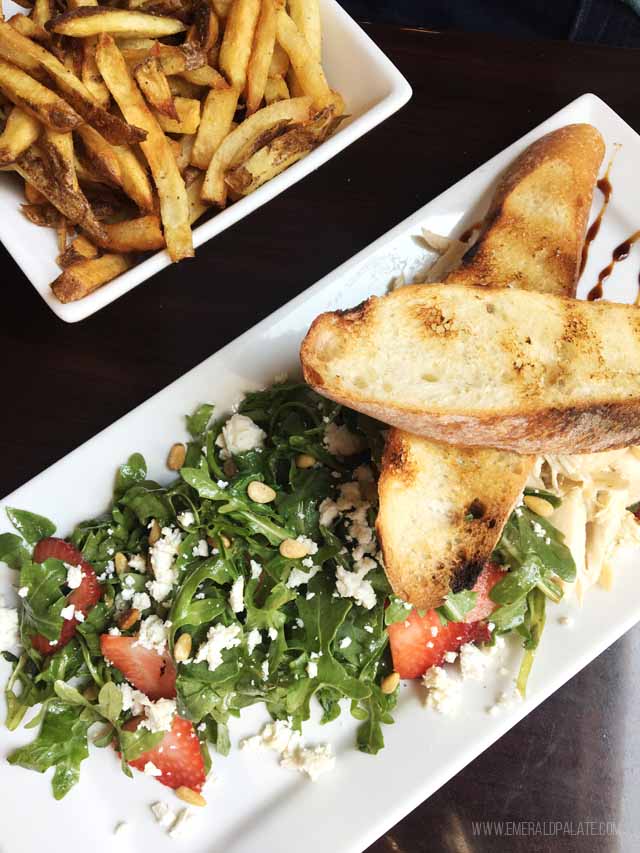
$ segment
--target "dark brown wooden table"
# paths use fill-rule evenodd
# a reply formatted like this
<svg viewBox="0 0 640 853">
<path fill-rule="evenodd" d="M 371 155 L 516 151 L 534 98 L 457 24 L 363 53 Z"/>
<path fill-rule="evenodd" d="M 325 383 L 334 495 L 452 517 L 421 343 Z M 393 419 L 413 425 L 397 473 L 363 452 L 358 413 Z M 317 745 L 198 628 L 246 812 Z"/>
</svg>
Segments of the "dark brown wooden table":
<svg viewBox="0 0 640 853">
<path fill-rule="evenodd" d="M 77 325 L 65 325 L 52 314 L 4 251 L 0 256 L 2 275 L 2 397 L 0 493 L 8 493 L 176 378 L 351 256 L 423 204 L 580 94 L 594 91 L 632 125 L 640 130 L 640 52 L 562 43 L 506 41 L 495 37 L 432 33 L 369 25 L 368 31 L 410 81 L 415 93 L 407 107 L 297 186 L 198 250 L 197 259 L 166 270 L 94 316 Z M 640 701 L 640 629 L 634 629 L 372 847 L 368 853 L 400 853 L 492 853 L 496 851 L 640 851 L 640 739 L 636 729 Z M 607 837 L 474 836 L 472 820 L 556 821 L 608 821 L 616 823 L 620 834 Z"/>
</svg>

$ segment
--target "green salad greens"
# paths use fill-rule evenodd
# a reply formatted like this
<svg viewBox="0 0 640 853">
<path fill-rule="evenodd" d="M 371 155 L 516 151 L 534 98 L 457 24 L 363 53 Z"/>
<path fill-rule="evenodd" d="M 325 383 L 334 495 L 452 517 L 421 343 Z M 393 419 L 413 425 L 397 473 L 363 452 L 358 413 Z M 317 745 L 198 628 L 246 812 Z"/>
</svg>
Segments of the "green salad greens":
<svg viewBox="0 0 640 853">
<path fill-rule="evenodd" d="M 266 390 L 247 394 L 232 419 L 214 420 L 213 405 L 202 405 L 186 420 L 190 436 L 176 479 L 166 487 L 148 478 L 144 457 L 134 453 L 117 471 L 112 505 L 106 515 L 79 523 L 69 540 L 94 569 L 102 586 L 101 600 L 86 613 L 68 642 L 47 655 L 37 649 L 60 638 L 70 585 L 70 566 L 57 558 L 33 561 L 32 546 L 56 531 L 50 520 L 16 508 L 7 511 L 17 533 L 0 535 L 0 559 L 19 574 L 21 655 L 3 652 L 13 668 L 5 688 L 8 729 L 16 729 L 30 709 L 39 708 L 26 727 L 39 730 L 34 742 L 13 752 L 8 761 L 41 772 L 54 767 L 53 792 L 62 798 L 76 782 L 90 742 L 99 747 L 117 746 L 125 773 L 132 775 L 128 763 L 159 745 L 165 732 L 127 725 L 134 713 L 123 673 L 106 659 L 100 646 L 105 637 L 143 637 L 160 630 L 158 653 L 175 655 L 177 713 L 195 724 L 207 768 L 210 747 L 225 755 L 231 747 L 227 723 L 247 706 L 263 702 L 275 720 L 287 720 L 296 731 L 308 720 L 313 696 L 321 707 L 323 724 L 336 719 L 346 708 L 359 722 L 356 738 L 359 750 L 374 754 L 384 746 L 383 725 L 391 723 L 398 690 L 384 691 L 380 684 L 392 670 L 387 626 L 406 619 L 410 606 L 390 593 L 374 531 L 377 503 L 375 478 L 384 438 L 379 424 L 316 395 L 306 385 L 283 381 Z M 520 505 L 510 517 L 493 558 L 509 570 L 493 589 L 495 634 L 516 631 L 526 651 L 518 683 L 523 690 L 544 623 L 546 597 L 556 601 L 563 595 L 560 582 L 575 578 L 575 566 L 560 534 L 546 521 Z M 442 623 L 461 621 L 475 606 L 476 592 L 465 590 L 450 594 L 438 611 Z M 268 486 L 264 503 L 248 496 L 255 482 Z M 178 645 L 189 654 L 177 656 Z"/>
</svg>

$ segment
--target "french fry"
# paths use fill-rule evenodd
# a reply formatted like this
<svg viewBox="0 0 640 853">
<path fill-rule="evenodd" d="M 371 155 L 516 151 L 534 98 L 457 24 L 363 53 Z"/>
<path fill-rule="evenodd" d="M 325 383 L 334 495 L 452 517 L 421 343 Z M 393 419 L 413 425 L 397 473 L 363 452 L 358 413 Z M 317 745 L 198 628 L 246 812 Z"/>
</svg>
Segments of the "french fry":
<svg viewBox="0 0 640 853">
<path fill-rule="evenodd" d="M 65 269 L 78 261 L 95 258 L 98 254 L 97 248 L 83 235 L 79 235 L 74 238 L 65 251 L 58 255 L 56 262 L 63 269 Z"/>
<path fill-rule="evenodd" d="M 283 78 L 278 76 L 279 77 L 269 77 L 266 83 L 264 97 L 267 105 L 282 100 L 288 99 L 290 96 L 289 90 L 286 82 Z"/>
<path fill-rule="evenodd" d="M 144 12 L 116 9 L 99 6 L 97 7 L 81 7 L 67 12 L 52 19 L 47 25 L 47 30 L 57 34 L 80 38 L 108 33 L 125 35 L 129 37 L 141 37 L 158 38 L 185 31 L 187 26 L 175 18 L 152 15 Z"/>
<path fill-rule="evenodd" d="M 226 88 L 228 84 L 223 76 L 217 71 L 209 65 L 205 65 L 197 69 L 181 72 L 181 76 L 190 83 L 200 86 L 204 86 L 212 88 Z"/>
<path fill-rule="evenodd" d="M 212 48 L 218 39 L 219 31 L 218 17 L 206 0 L 196 0 L 192 7 L 192 18 L 193 22 L 188 31 L 186 42 L 196 45 L 206 52 Z"/>
<path fill-rule="evenodd" d="M 0 135 L 0 166 L 4 167 L 10 164 L 36 141 L 41 131 L 41 124 L 30 114 L 15 105 L 9 115 L 3 131 Z"/>
<path fill-rule="evenodd" d="M 181 137 L 178 143 L 179 150 L 176 156 L 176 162 L 181 173 L 184 177 L 184 170 L 189 166 L 196 137 L 194 134 L 186 134 Z"/>
<path fill-rule="evenodd" d="M 305 38 L 314 57 L 321 63 L 322 58 L 322 36 L 320 12 L 318 0 L 289 0 L 289 14 L 299 31 Z"/>
<path fill-rule="evenodd" d="M 14 103 L 52 129 L 64 132 L 71 130 L 83 123 L 83 119 L 61 98 L 51 90 L 41 84 L 25 72 L 0 58 L 0 90 Z"/>
<path fill-rule="evenodd" d="M 8 20 L 8 24 L 16 31 L 28 38 L 40 41 L 48 41 L 50 37 L 49 33 L 43 28 L 38 26 L 32 19 L 22 14 L 17 14 Z"/>
<path fill-rule="evenodd" d="M 61 223 L 65 221 L 61 213 L 49 203 L 45 202 L 44 204 L 25 204 L 21 205 L 22 212 L 31 223 L 40 227 L 45 227 L 57 229 L 60 227 Z"/>
<path fill-rule="evenodd" d="M 59 252 L 61 253 L 65 251 L 67 245 L 67 241 L 69 230 L 67 221 L 62 217 L 60 222 L 56 229 L 57 233 L 58 243 Z"/>
<path fill-rule="evenodd" d="M 228 16 L 233 0 L 211 0 L 212 5 L 214 10 L 219 19 L 225 20 Z"/>
<path fill-rule="evenodd" d="M 95 55 L 96 39 L 93 37 L 85 39 L 82 46 L 83 50 L 83 56 L 81 74 L 82 82 L 98 104 L 105 108 L 109 106 L 110 97 L 109 92 L 100 75 L 95 60 Z"/>
<path fill-rule="evenodd" d="M 203 108 L 201 120 L 191 156 L 191 164 L 201 169 L 206 170 L 215 152 L 224 139 L 230 132 L 238 101 L 238 91 L 231 87 L 224 89 L 212 89 L 207 96 Z"/>
<path fill-rule="evenodd" d="M 246 162 L 227 173 L 225 180 L 230 189 L 240 195 L 249 195 L 265 183 L 305 156 L 326 138 L 333 128 L 335 120 L 331 106 L 304 124 L 295 126 L 256 151 Z"/>
<path fill-rule="evenodd" d="M 199 99 L 202 94 L 202 87 L 196 85 L 191 83 L 179 76 L 171 76 L 168 78 L 170 91 L 175 98 L 177 96 L 186 98 Z"/>
<path fill-rule="evenodd" d="M 178 116 L 177 120 L 168 117 L 157 111 L 152 111 L 159 125 L 166 133 L 185 134 L 192 134 L 197 132 L 200 122 L 200 101 L 196 99 L 192 99 L 176 97 L 174 101 L 176 111 Z"/>
<path fill-rule="evenodd" d="M 104 229 L 108 237 L 101 246 L 117 253 L 126 253 L 136 251 L 150 251 L 164 248 L 165 240 L 160 225 L 160 217 L 156 214 L 149 214 L 138 218 L 111 224 L 105 224 Z"/>
<path fill-rule="evenodd" d="M 24 192 L 26 201 L 32 205 L 40 205 L 48 203 L 45 197 L 31 183 L 25 183 Z"/>
<path fill-rule="evenodd" d="M 78 182 L 75 171 L 73 138 L 71 132 L 61 133 L 45 128 L 43 137 L 40 142 L 40 146 L 43 153 L 49 160 L 52 173 L 61 184 L 72 190 L 78 190 Z"/>
<path fill-rule="evenodd" d="M 272 127 L 282 122 L 300 123 L 308 119 L 311 105 L 311 97 L 302 97 L 275 103 L 261 109 L 248 118 L 226 137 L 214 154 L 208 167 L 203 187 L 203 200 L 223 206 L 226 200 L 225 172 L 234 165 L 235 158 L 245 149 L 253 143 Z"/>
<path fill-rule="evenodd" d="M 187 192 L 190 208 L 190 224 L 192 225 L 209 209 L 209 205 L 202 201 L 201 195 L 205 176 L 202 172 L 187 184 Z"/>
<path fill-rule="evenodd" d="M 16 160 L 14 168 L 26 181 L 34 185 L 70 222 L 83 228 L 89 235 L 98 239 L 104 239 L 106 235 L 96 218 L 84 194 L 78 190 L 72 190 L 60 183 L 52 176 L 44 159 L 32 146 Z"/>
<path fill-rule="evenodd" d="M 184 44 L 180 46 L 166 45 L 156 41 L 148 40 L 142 40 L 148 44 L 130 47 L 131 46 L 122 47 L 121 51 L 128 65 L 135 69 L 139 63 L 144 62 L 149 56 L 154 56 L 158 59 L 162 72 L 168 76 L 197 69 L 207 64 L 206 52 L 194 45 Z"/>
<path fill-rule="evenodd" d="M 260 10 L 260 0 L 234 0 L 227 19 L 219 55 L 219 66 L 229 83 L 241 92 L 245 86 L 247 68 L 250 56 L 254 34 Z"/>
<path fill-rule="evenodd" d="M 150 55 L 135 68 L 134 75 L 139 86 L 148 103 L 159 113 L 179 122 L 179 117 L 167 79 L 161 68 L 158 56 Z"/>
<path fill-rule="evenodd" d="M 54 294 L 60 302 L 67 303 L 81 299 L 93 292 L 101 286 L 117 277 L 131 267 L 132 263 L 131 259 L 123 255 L 111 254 L 106 254 L 99 258 L 78 261 L 63 271 L 51 285 Z"/>
<path fill-rule="evenodd" d="M 269 77 L 284 77 L 287 73 L 289 69 L 289 57 L 280 44 L 276 41 L 268 74 Z"/>
<path fill-rule="evenodd" d="M 147 139 L 140 146 L 149 164 L 158 192 L 168 251 L 173 261 L 192 256 L 194 252 L 189 220 L 189 206 L 185 186 L 166 138 L 156 119 L 147 106 L 139 90 L 130 76 L 125 61 L 111 36 L 103 34 L 99 39 L 96 55 L 98 66 L 104 80 L 127 120 L 147 131 Z"/>
<path fill-rule="evenodd" d="M 297 81 L 305 95 L 312 97 L 315 109 L 322 109 L 333 102 L 333 95 L 328 85 L 320 62 L 313 54 L 305 38 L 299 31 L 292 19 L 282 8 L 277 13 L 277 40 L 286 52 L 288 56 Z"/>
<path fill-rule="evenodd" d="M 276 11 L 275 0 L 261 0 L 261 9 L 255 32 L 252 50 L 247 69 L 246 100 L 247 114 L 252 114 L 259 108 L 264 96 L 266 84 L 275 46 L 276 26 Z"/>
<path fill-rule="evenodd" d="M 152 211 L 155 205 L 153 191 L 147 172 L 131 149 L 123 146 L 114 146 L 113 150 L 119 162 L 122 180 L 122 189 L 136 204 L 142 211 Z"/>
<path fill-rule="evenodd" d="M 111 144 L 132 144 L 146 138 L 143 130 L 127 124 L 118 117 L 108 112 L 98 104 L 84 85 L 50 52 L 23 36 L 6 23 L 0 21 L 0 56 L 10 61 L 33 76 L 41 73 L 43 69 L 51 76 L 64 93 L 67 100 L 80 116 L 100 132 Z"/>
<path fill-rule="evenodd" d="M 93 128 L 87 124 L 77 129 L 77 135 L 81 139 L 85 157 L 95 172 L 108 182 L 120 186 L 124 185 L 120 161 L 114 148 Z"/>
<path fill-rule="evenodd" d="M 44 29 L 46 24 L 52 16 L 53 12 L 53 5 L 51 0 L 35 0 L 31 17 L 32 20 L 37 27 Z"/>
</svg>

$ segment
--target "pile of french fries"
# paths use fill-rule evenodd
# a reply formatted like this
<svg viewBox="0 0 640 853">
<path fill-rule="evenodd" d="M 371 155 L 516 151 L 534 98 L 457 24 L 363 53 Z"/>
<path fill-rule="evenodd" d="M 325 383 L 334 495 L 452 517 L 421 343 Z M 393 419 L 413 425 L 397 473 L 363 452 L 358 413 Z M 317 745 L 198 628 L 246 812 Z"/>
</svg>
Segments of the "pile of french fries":
<svg viewBox="0 0 640 853">
<path fill-rule="evenodd" d="M 321 30 L 318 0 L 143 0 L 124 0 L 125 8 L 92 0 L 32 0 L 17 0 L 31 11 L 0 21 L 0 108 L 5 122 L 0 138 L 0 168 L 15 171 L 24 181 L 24 213 L 32 223 L 57 229 L 62 272 L 50 286 L 62 303 L 81 299 L 132 266 L 144 253 L 165 247 L 174 262 L 194 255 L 191 227 L 210 207 L 217 209 L 250 193 L 314 149 L 334 131 L 344 115 L 344 100 L 328 85 L 321 63 Z"/>
</svg>

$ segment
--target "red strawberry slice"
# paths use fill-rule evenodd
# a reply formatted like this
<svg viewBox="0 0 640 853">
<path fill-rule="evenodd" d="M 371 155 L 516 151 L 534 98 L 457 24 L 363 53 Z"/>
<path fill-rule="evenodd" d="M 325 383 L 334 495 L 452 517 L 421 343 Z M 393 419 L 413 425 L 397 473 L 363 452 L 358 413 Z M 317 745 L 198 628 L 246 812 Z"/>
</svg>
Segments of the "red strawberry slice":
<svg viewBox="0 0 640 853">
<path fill-rule="evenodd" d="M 421 617 L 415 609 L 410 612 L 405 621 L 392 624 L 388 628 L 392 656 L 394 668 L 402 678 L 415 678 L 422 675 L 431 667 L 441 665 L 444 661 L 446 652 L 457 652 L 464 643 L 475 642 L 488 642 L 491 635 L 485 620 L 496 606 L 488 597 L 491 589 L 504 575 L 494 564 L 487 564 L 473 588 L 477 595 L 476 607 L 467 615 L 465 622 L 455 623 L 451 622 L 443 626 L 437 613 L 434 609 L 428 611 Z"/>
<path fill-rule="evenodd" d="M 108 662 L 120 669 L 129 683 L 153 700 L 164 698 L 176 698 L 176 670 L 172 659 L 168 651 L 161 655 L 154 651 L 137 644 L 137 637 L 113 636 L 107 634 L 101 635 L 100 642 L 102 654 Z"/>
<path fill-rule="evenodd" d="M 83 576 L 80 586 L 73 590 L 67 597 L 67 604 L 73 604 L 76 610 L 85 615 L 98 603 L 102 590 L 93 567 L 83 558 L 81 553 L 71 544 L 60 538 L 51 537 L 38 541 L 34 549 L 33 556 L 34 562 L 41 563 L 50 558 L 56 559 L 71 565 L 81 567 Z M 75 634 L 78 622 L 74 615 L 72 619 L 64 621 L 58 641 L 52 644 L 47 638 L 39 634 L 34 635 L 31 641 L 34 648 L 45 656 L 53 653 L 70 641 Z"/>
<path fill-rule="evenodd" d="M 131 766 L 143 772 L 147 763 L 151 762 L 161 771 L 161 775 L 154 777 L 163 784 L 174 789 L 184 786 L 196 791 L 200 792 L 206 780 L 206 774 L 199 740 L 191 722 L 176 715 L 173 721 L 171 730 L 167 732 L 158 746 L 144 753 L 138 758 L 127 763 Z M 136 729 L 141 720 L 135 719 L 125 724 L 124 728 L 131 731 Z"/>
</svg>

